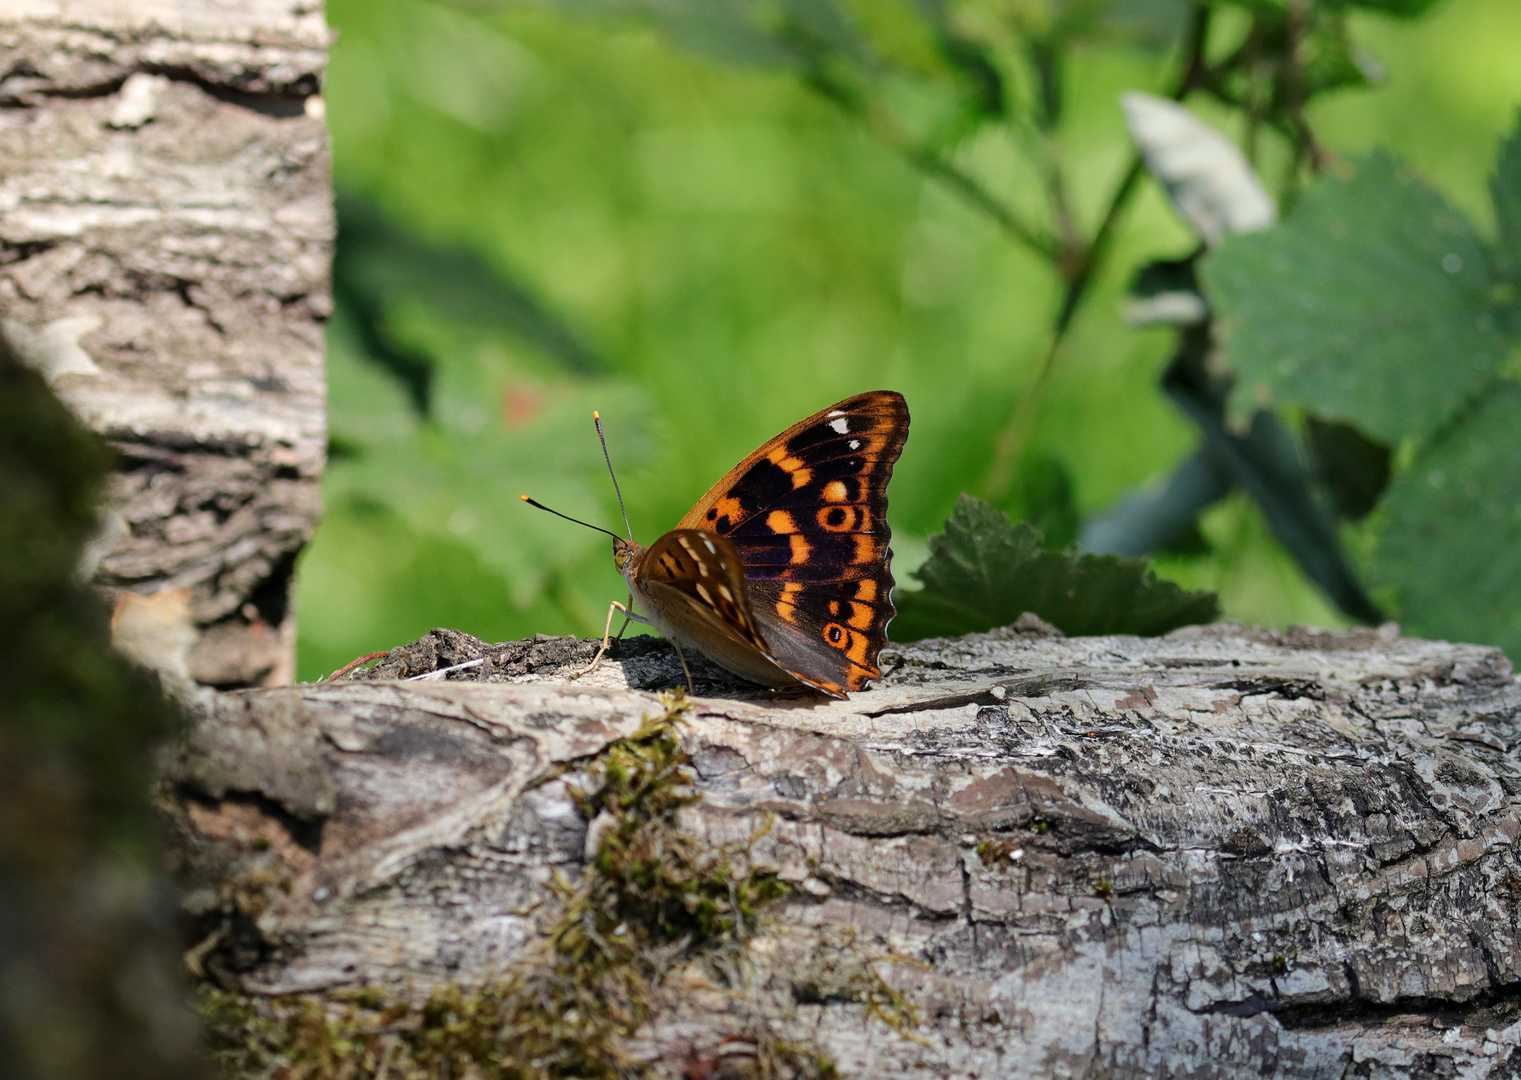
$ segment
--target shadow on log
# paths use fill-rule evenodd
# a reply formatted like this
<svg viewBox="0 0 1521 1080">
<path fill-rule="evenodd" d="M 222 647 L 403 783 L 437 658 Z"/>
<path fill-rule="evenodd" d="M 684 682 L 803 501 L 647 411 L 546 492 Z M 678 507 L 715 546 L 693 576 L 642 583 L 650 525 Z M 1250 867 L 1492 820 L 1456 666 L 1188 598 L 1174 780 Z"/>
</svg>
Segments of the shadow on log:
<svg viewBox="0 0 1521 1080">
<path fill-rule="evenodd" d="M 553 637 L 494 645 L 440 630 L 340 682 L 220 695 L 169 767 L 204 968 L 219 1006 L 258 1020 L 266 1063 L 300 1043 L 278 1025 L 320 1014 L 326 1031 L 400 1062 L 419 1034 L 500 1022 L 530 973 L 561 961 L 568 928 L 644 941 L 645 1005 L 601 1033 L 618 1044 L 604 1076 L 650 1064 L 657 1074 L 691 1078 L 775 1075 L 1030 1077 L 1069 1076 L 1512 1076 L 1521 1064 L 1521 948 L 1518 943 L 1521 688 L 1499 650 L 1398 638 L 1395 629 L 1272 633 L 1229 624 L 1186 629 L 1161 638 L 1065 638 L 1029 617 L 1003 631 L 889 649 L 878 685 L 841 703 L 742 688 L 705 667 L 685 714 L 668 693 L 680 670 L 664 643 L 636 638 L 591 676 L 571 680 L 595 644 Z M 655 812 L 606 794 L 653 761 L 651 719 L 680 744 L 682 797 L 661 824 L 722 859 L 735 903 L 722 934 L 641 932 L 635 920 L 597 922 L 611 858 Z M 787 886 L 749 917 L 737 890 L 765 879 Z M 397 681 L 477 660 L 436 680 Z"/>
</svg>

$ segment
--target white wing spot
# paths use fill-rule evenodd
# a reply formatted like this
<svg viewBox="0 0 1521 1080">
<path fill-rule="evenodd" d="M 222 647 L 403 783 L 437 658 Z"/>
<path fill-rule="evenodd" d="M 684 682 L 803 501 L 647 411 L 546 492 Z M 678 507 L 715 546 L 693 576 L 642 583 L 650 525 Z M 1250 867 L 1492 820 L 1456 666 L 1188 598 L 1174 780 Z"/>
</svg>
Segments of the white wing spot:
<svg viewBox="0 0 1521 1080">
<path fill-rule="evenodd" d="M 850 449 L 854 451 L 859 449 L 861 445 L 860 440 L 853 439 L 848 444 Z"/>
<path fill-rule="evenodd" d="M 843 410 L 833 410 L 825 415 L 830 418 L 844 416 L 848 414 Z"/>
<path fill-rule="evenodd" d="M 717 549 L 711 540 L 704 537 L 704 543 L 710 553 L 717 554 Z"/>
<path fill-rule="evenodd" d="M 721 584 L 719 587 L 719 594 L 727 601 L 733 603 L 734 599 L 733 594 L 727 586 Z"/>
<path fill-rule="evenodd" d="M 844 434 L 848 432 L 849 428 L 849 417 L 842 416 L 841 418 L 833 420 L 830 425 L 837 433 Z"/>
</svg>

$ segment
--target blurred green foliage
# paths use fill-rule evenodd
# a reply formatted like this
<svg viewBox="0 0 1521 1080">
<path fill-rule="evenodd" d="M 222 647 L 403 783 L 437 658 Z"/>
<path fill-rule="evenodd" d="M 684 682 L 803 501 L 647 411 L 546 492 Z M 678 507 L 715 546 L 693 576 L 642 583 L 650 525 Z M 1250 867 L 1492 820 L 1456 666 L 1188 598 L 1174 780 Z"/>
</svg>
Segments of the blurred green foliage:
<svg viewBox="0 0 1521 1080">
<path fill-rule="evenodd" d="M 1427 636 L 1486 641 L 1521 657 L 1521 371 L 1505 361 L 1521 353 L 1521 286 L 1512 216 L 1521 199 L 1521 119 L 1499 148 L 1492 183 L 1498 244 L 1491 250 L 1476 226 L 1387 154 L 1352 160 L 1307 189 L 1289 219 L 1267 232 L 1235 238 L 1202 264 L 1203 276 L 1228 334 L 1224 348 L 1238 380 L 1231 397 L 1239 412 L 1274 400 L 1336 422 L 1400 449 L 1408 464 L 1388 481 L 1387 496 L 1365 529 L 1374 546 L 1370 575 L 1411 632 Z"/>
<path fill-rule="evenodd" d="M 444 623 L 489 638 L 599 629 L 606 602 L 624 593 L 603 537 L 521 507 L 519 491 L 612 528 L 618 520 L 587 413 L 601 409 L 637 537 L 654 539 L 746 451 L 805 414 L 858 390 L 888 386 L 905 393 L 915 420 L 891 493 L 897 577 L 919 565 L 961 490 L 976 492 L 1059 540 L 1130 490 L 1158 486 L 1201 436 L 1156 388 L 1174 342 L 1166 329 L 1129 330 L 1120 319 L 1120 297 L 1140 266 L 1196 247 L 1154 186 L 1141 180 L 1105 232 L 1106 212 L 1135 170 L 1116 99 L 1123 90 L 1174 90 L 1193 5 L 1162 0 L 973 2 L 661 4 L 585 0 L 559 8 L 398 0 L 332 0 L 327 13 L 340 32 L 325 90 L 350 241 L 400 228 L 412 254 L 385 268 L 378 254 L 350 264 L 371 309 L 344 300 L 330 332 L 332 458 L 328 515 L 300 565 L 301 677 L 311 678 Z M 1297 6 L 1213 4 L 1203 54 L 1212 65 L 1257 49 L 1188 101 L 1202 116 L 1241 137 L 1269 185 L 1290 196 L 1308 179 L 1312 150 L 1340 158 L 1388 145 L 1487 230 L 1492 213 L 1483 180 L 1521 84 L 1508 50 L 1521 25 L 1511 0 L 1443 0 L 1417 20 L 1427 3 L 1328 4 L 1307 29 L 1290 18 Z M 1188 587 L 1219 589 L 1226 616 L 1264 623 L 1341 621 L 1230 479 L 1158 560 L 1157 572 Z M 1291 73 L 1267 63 L 1288 33 L 1304 61 Z M 1341 526 L 1356 555 L 1367 544 Z"/>
</svg>

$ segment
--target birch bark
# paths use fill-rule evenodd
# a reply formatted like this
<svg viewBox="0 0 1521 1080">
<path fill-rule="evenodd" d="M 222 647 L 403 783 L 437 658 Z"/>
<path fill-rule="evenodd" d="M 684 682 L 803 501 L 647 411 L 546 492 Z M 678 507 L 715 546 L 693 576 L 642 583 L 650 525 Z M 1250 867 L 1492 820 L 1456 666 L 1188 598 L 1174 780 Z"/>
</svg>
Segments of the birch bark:
<svg viewBox="0 0 1521 1080">
<path fill-rule="evenodd" d="M 12 348 L 45 372 L 60 397 L 120 452 L 107 525 L 94 553 L 95 580 L 117 598 L 118 621 L 127 633 L 145 623 L 172 624 L 169 665 L 218 687 L 283 683 L 291 678 L 295 624 L 288 596 L 292 564 L 321 511 L 318 481 L 325 455 L 322 327 L 331 305 L 327 276 L 333 230 L 327 138 L 319 93 L 328 35 L 319 3 L 308 0 L 10 0 L 0 7 L 0 323 Z"/>
</svg>

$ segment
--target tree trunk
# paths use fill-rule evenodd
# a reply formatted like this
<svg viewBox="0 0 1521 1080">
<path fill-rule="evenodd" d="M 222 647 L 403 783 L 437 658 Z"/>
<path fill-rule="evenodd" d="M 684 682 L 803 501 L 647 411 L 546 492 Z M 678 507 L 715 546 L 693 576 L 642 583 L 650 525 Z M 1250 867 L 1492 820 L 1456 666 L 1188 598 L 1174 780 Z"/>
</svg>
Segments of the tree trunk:
<svg viewBox="0 0 1521 1080">
<path fill-rule="evenodd" d="M 46 374 L 59 395 L 120 453 L 108 525 L 95 551 L 96 580 L 118 600 L 118 628 L 159 663 L 216 686 L 289 682 L 295 633 L 288 594 L 292 564 L 321 510 L 317 483 L 325 454 L 322 324 L 330 309 L 327 270 L 333 232 L 327 140 L 318 91 L 328 37 L 318 1 L 310 0 L 188 4 L 162 0 L 19 0 L 0 10 L 0 324 L 13 349 Z M 136 630 L 168 622 L 173 630 L 147 640 Z"/>
<path fill-rule="evenodd" d="M 631 640 L 594 674 L 570 681 L 592 643 L 548 638 L 490 646 L 447 630 L 395 651 L 372 673 L 343 682 L 222 695 L 167 767 L 192 905 L 207 936 L 196 958 L 265 1029 L 254 1063 L 313 1046 L 293 1025 L 315 1007 L 374 1075 L 470 1037 L 471 1023 L 498 1027 L 496 1059 L 510 1062 L 533 1037 L 575 1035 L 521 1075 L 615 1075 L 649 1062 L 657 1074 L 693 1078 L 801 1074 L 853 1077 L 1249 1076 L 1512 1077 L 1521 1065 L 1521 945 L 1518 940 L 1521 688 L 1499 650 L 1398 638 L 1396 629 L 1274 633 L 1225 624 L 1153 638 L 1067 639 L 1027 616 L 1016 628 L 889 649 L 882 682 L 842 703 L 742 689 L 704 666 L 690 710 L 675 725 L 694 798 L 649 848 L 661 797 L 658 731 L 640 722 L 670 708 L 651 691 L 681 678 L 664 643 Z M 648 850 L 695 870 L 686 904 L 647 919 L 620 853 Z M 714 882 L 759 913 L 703 922 L 698 898 Z M 593 989 L 547 1019 L 532 1009 L 586 980 Z M 394 681 L 478 658 L 485 661 L 437 681 Z M 628 1006 L 600 1029 L 587 1018 L 609 1000 Z M 573 1051 L 613 1066 L 550 1068 Z M 621 804 L 607 792 L 641 782 Z"/>
</svg>

